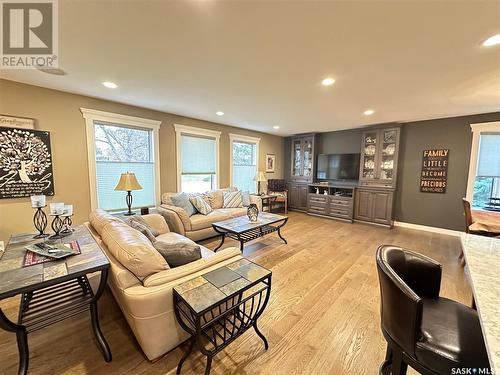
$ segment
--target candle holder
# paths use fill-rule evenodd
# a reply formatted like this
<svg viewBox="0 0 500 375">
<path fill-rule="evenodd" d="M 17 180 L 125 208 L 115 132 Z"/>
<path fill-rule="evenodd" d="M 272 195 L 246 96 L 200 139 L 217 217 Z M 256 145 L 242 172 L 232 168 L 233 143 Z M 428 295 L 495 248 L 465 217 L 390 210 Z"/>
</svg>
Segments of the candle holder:
<svg viewBox="0 0 500 375">
<path fill-rule="evenodd" d="M 43 209 L 46 205 L 37 207 L 33 218 L 33 222 L 34 226 L 38 231 L 39 233 L 32 238 L 44 238 L 50 235 L 44 233 L 48 223 L 47 217 Z"/>
<path fill-rule="evenodd" d="M 63 219 L 61 219 L 61 215 L 57 214 L 50 214 L 52 215 L 49 215 L 54 217 L 51 224 L 51 227 L 54 232 L 55 233 L 48 238 L 53 239 L 60 239 L 66 236 L 67 234 L 60 233 L 63 227 Z"/>
<path fill-rule="evenodd" d="M 60 234 L 68 235 L 72 233 L 73 233 L 74 229 L 71 228 L 72 224 L 72 220 L 71 218 L 72 214 L 66 214 L 65 213 L 64 218 L 62 221 L 62 228 L 63 228 L 60 232 Z"/>
</svg>

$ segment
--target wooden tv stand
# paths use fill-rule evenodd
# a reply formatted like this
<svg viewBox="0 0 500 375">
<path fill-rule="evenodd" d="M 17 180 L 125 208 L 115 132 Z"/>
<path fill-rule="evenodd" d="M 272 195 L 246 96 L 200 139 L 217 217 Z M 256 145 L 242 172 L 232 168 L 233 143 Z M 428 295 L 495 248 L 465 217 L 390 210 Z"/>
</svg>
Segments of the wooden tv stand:
<svg viewBox="0 0 500 375">
<path fill-rule="evenodd" d="M 354 218 L 354 201 L 356 185 L 346 184 L 335 184 L 331 183 L 327 185 L 315 183 L 308 185 L 307 209 L 307 213 L 311 215 L 347 220 L 352 223 Z M 319 194 L 315 193 L 318 188 Z"/>
</svg>

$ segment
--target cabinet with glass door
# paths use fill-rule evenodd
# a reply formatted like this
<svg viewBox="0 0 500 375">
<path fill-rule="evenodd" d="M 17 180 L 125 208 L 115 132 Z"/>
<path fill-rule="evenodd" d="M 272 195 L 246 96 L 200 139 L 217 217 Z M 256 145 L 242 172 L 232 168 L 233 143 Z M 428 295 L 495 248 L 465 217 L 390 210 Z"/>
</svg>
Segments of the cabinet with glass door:
<svg viewBox="0 0 500 375">
<path fill-rule="evenodd" d="M 308 135 L 304 136 L 293 137 L 291 140 L 292 149 L 291 172 L 291 180 L 298 181 L 313 182 L 315 154 L 314 145 L 315 135 Z"/>
<path fill-rule="evenodd" d="M 396 188 L 397 165 L 399 146 L 400 128 L 383 128 L 381 129 L 374 129 L 363 133 L 361 149 L 360 178 L 360 186 L 376 186 L 392 188 Z"/>
</svg>

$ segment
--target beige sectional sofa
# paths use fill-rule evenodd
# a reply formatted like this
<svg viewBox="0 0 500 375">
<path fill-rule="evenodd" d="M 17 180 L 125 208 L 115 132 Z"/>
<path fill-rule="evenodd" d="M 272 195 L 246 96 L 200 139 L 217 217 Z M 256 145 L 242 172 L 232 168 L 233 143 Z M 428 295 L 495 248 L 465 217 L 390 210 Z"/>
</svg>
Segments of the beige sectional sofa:
<svg viewBox="0 0 500 375">
<path fill-rule="evenodd" d="M 189 337 L 177 323 L 173 309 L 173 287 L 183 282 L 242 258 L 239 249 L 233 247 L 224 249 L 215 253 L 200 245 L 202 258 L 188 264 L 170 269 L 164 259 L 154 248 L 149 240 L 143 234 L 129 226 L 121 220 L 101 210 L 95 210 L 90 215 L 87 226 L 110 260 L 111 266 L 108 280 L 108 284 L 130 327 L 147 358 L 153 360 L 174 348 Z M 160 233 L 157 239 L 175 239 L 179 234 L 170 231 L 163 217 L 157 214 L 141 216 Z"/>
<path fill-rule="evenodd" d="M 218 235 L 212 228 L 212 223 L 240 216 L 246 215 L 247 211 L 247 207 L 237 208 L 222 208 L 223 204 L 223 193 L 226 191 L 233 191 L 236 189 L 230 188 L 211 190 L 203 195 L 213 209 L 213 211 L 207 215 L 196 213 L 190 217 L 184 209 L 176 206 L 172 202 L 171 197 L 179 193 L 164 193 L 161 199 L 162 203 L 158 208 L 158 212 L 163 215 L 168 224 L 170 230 L 185 236 L 195 241 L 198 241 Z M 250 203 L 255 203 L 260 211 L 262 210 L 262 202 L 261 197 L 250 195 Z"/>
</svg>

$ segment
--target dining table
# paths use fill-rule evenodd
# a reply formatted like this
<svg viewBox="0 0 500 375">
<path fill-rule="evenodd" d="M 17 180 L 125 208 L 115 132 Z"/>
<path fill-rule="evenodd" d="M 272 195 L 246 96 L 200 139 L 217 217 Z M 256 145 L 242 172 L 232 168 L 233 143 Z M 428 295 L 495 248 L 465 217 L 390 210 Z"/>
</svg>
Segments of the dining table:
<svg viewBox="0 0 500 375">
<path fill-rule="evenodd" d="M 480 322 L 486 348 L 491 366 L 492 372 L 482 372 L 486 374 L 500 374 L 500 285 L 499 281 L 500 277 L 500 239 L 489 237 L 463 233 L 460 235 L 462 248 L 467 266 L 466 274 L 469 280 Z"/>
<path fill-rule="evenodd" d="M 500 212 L 496 211 L 478 210 L 471 210 L 472 221 L 473 223 L 469 227 L 469 231 L 478 231 L 487 232 L 492 234 L 496 234 L 500 235 Z"/>
</svg>

